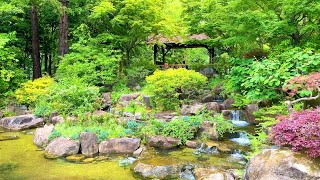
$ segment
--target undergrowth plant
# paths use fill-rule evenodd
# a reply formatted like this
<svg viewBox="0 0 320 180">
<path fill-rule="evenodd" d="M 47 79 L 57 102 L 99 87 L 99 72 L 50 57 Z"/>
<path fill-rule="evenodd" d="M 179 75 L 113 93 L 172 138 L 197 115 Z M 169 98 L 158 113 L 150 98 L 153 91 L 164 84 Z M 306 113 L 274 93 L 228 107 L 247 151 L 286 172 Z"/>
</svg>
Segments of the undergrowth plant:
<svg viewBox="0 0 320 180">
<path fill-rule="evenodd" d="M 271 136 L 272 141 L 276 144 L 280 146 L 289 146 L 292 150 L 297 151 L 301 151 L 306 153 L 312 157 L 320 157 L 320 109 L 316 107 L 316 109 L 300 111 L 301 112 L 292 112 L 289 116 L 272 127 Z"/>
</svg>

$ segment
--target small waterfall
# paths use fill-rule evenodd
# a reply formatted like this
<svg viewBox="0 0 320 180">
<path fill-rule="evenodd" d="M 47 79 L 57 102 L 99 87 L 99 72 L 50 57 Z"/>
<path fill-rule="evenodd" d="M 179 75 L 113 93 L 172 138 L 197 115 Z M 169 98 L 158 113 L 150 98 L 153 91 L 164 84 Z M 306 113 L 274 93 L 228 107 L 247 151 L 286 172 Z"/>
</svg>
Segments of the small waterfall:
<svg viewBox="0 0 320 180">
<path fill-rule="evenodd" d="M 232 121 L 240 121 L 240 111 L 238 110 L 233 110 L 232 112 L 231 110 L 232 116 Z"/>
<path fill-rule="evenodd" d="M 237 161 L 245 161 L 245 157 L 243 156 L 241 152 L 243 151 L 239 150 L 234 150 L 234 152 L 230 155 L 232 159 L 233 159 Z"/>
<path fill-rule="evenodd" d="M 239 144 L 243 146 L 245 146 L 250 145 L 250 141 L 246 133 L 247 132 L 242 131 L 244 132 L 240 132 L 239 135 L 239 137 L 238 138 L 234 138 L 230 139 L 230 140 Z"/>
<path fill-rule="evenodd" d="M 240 119 L 240 110 L 234 110 L 230 112 L 232 113 L 232 119 L 231 119 L 233 124 L 236 126 L 241 127 L 248 126 L 249 124 L 248 122 L 241 120 Z"/>
</svg>

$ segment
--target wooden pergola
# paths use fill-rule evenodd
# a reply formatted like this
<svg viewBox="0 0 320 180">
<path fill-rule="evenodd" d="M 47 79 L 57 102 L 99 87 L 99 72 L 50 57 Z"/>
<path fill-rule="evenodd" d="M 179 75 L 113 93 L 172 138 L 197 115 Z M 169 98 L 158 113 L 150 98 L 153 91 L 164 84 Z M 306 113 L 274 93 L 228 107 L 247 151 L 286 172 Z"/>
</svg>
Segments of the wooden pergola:
<svg viewBox="0 0 320 180">
<path fill-rule="evenodd" d="M 166 62 L 166 58 L 165 58 L 167 54 L 171 49 L 190 48 L 205 48 L 208 50 L 209 58 L 209 63 L 212 64 L 214 63 L 214 47 L 211 47 L 204 43 L 203 40 L 211 39 L 206 35 L 204 34 L 195 34 L 187 37 L 185 41 L 181 36 L 176 36 L 172 38 L 167 38 L 160 35 L 152 36 L 151 35 L 148 39 L 147 44 L 152 45 L 153 45 L 154 55 L 154 64 L 157 65 L 164 65 Z M 158 52 L 161 52 L 162 56 L 162 57 L 159 62 L 158 57 Z M 163 46 L 159 46 L 158 44 L 163 44 Z"/>
</svg>

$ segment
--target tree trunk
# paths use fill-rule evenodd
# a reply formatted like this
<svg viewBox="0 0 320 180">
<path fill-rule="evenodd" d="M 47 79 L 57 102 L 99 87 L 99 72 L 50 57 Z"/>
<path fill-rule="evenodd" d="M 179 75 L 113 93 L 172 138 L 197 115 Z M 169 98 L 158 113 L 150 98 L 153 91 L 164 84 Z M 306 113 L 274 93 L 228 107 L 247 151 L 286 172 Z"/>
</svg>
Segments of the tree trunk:
<svg viewBox="0 0 320 180">
<path fill-rule="evenodd" d="M 44 57 L 44 69 L 47 74 L 48 72 L 48 54 L 49 53 L 45 52 Z"/>
<path fill-rule="evenodd" d="M 61 17 L 60 16 L 59 34 L 59 56 L 63 57 L 64 55 L 68 53 L 68 16 L 66 11 L 68 0 L 61 0 L 62 11 L 63 13 Z"/>
<path fill-rule="evenodd" d="M 38 14 L 37 9 L 35 5 L 32 5 L 31 18 L 31 22 L 32 40 L 32 50 L 33 68 L 33 79 L 36 79 L 41 77 L 41 72 L 40 55 L 39 47 L 40 45 L 39 37 L 38 24 Z"/>
<path fill-rule="evenodd" d="M 52 75 L 52 52 L 49 52 L 49 59 L 48 72 L 51 77 Z"/>
</svg>

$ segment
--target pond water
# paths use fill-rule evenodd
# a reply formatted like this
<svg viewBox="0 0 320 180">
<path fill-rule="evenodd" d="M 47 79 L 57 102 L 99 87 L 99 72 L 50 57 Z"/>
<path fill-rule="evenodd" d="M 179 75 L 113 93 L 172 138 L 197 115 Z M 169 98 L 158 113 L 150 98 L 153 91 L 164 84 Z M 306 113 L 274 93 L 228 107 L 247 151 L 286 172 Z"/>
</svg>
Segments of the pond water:
<svg viewBox="0 0 320 180">
<path fill-rule="evenodd" d="M 15 135 L 19 136 L 20 139 L 4 141 L 0 141 L 0 164 L 8 163 L 17 165 L 17 167 L 12 170 L 4 170 L 4 172 L 0 172 L 0 179 L 69 179 L 115 179 L 126 180 L 135 179 L 128 168 L 119 167 L 118 161 L 108 161 L 86 164 L 78 164 L 67 162 L 61 159 L 50 160 L 44 158 L 44 151 L 39 151 L 35 145 L 33 145 L 32 136 L 21 132 L 6 132 L 0 134 L 0 136 L 10 136 Z"/>
<path fill-rule="evenodd" d="M 124 180 L 137 179 L 132 172 L 129 167 L 119 167 L 119 161 L 124 157 L 113 157 L 108 160 L 90 163 L 88 164 L 71 163 L 63 159 L 44 159 L 44 152 L 33 145 L 32 136 L 33 130 L 25 132 L 5 132 L 0 128 L 0 138 L 4 136 L 18 136 L 18 139 L 12 140 L 0 141 L 0 179 L 72 179 L 115 179 Z M 177 149 L 170 151 L 149 150 L 143 158 L 137 161 L 153 165 L 188 164 L 193 164 L 197 166 L 206 167 L 214 166 L 229 169 L 239 169 L 244 168 L 244 164 L 235 159 L 229 154 L 219 153 L 221 154 L 194 154 L 195 149 L 185 148 L 177 148 Z M 225 142 L 218 142 L 225 145 L 232 143 L 230 140 Z M 7 169 L 4 165 L 9 165 L 14 167 Z M 242 147 L 242 151 L 246 151 L 246 147 Z M 217 142 L 211 142 L 216 144 Z"/>
</svg>

